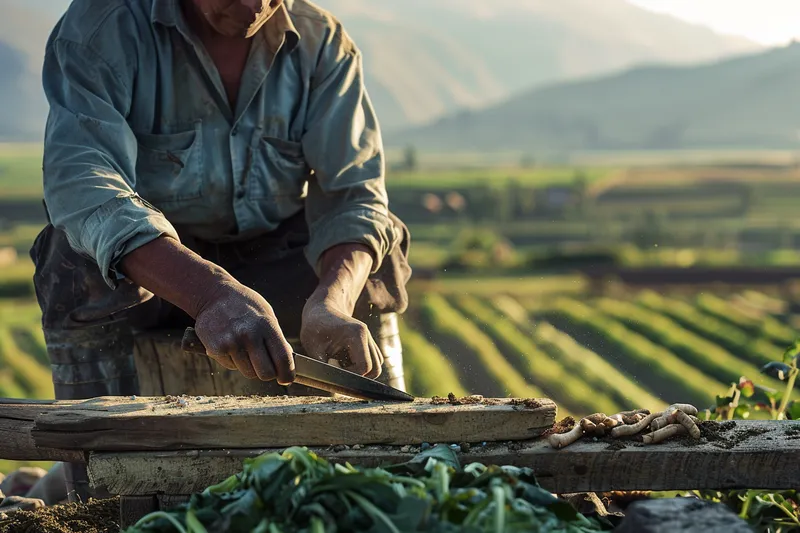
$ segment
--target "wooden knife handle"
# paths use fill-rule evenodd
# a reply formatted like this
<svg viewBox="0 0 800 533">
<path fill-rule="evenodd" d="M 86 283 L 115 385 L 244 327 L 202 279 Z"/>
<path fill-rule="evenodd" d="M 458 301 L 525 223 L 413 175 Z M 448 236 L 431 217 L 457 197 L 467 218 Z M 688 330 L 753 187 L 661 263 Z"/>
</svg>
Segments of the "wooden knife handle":
<svg viewBox="0 0 800 533">
<path fill-rule="evenodd" d="M 189 327 L 185 330 L 181 345 L 184 352 L 197 355 L 208 356 L 206 348 L 196 333 L 194 328 Z"/>
</svg>

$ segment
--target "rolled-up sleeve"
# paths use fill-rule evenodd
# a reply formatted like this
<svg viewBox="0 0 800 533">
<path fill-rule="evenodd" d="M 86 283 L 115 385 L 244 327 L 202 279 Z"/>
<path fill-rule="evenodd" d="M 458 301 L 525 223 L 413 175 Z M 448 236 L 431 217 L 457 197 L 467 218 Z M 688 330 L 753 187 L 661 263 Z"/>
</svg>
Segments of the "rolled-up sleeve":
<svg viewBox="0 0 800 533">
<path fill-rule="evenodd" d="M 302 142 L 306 160 L 313 171 L 306 202 L 306 212 L 310 233 L 310 241 L 306 254 L 308 260 L 319 274 L 319 260 L 326 250 L 338 245 L 348 243 L 364 244 L 372 250 L 374 259 L 373 272 L 377 271 L 386 256 L 398 242 L 399 236 L 389 216 L 385 179 L 385 160 L 382 140 L 377 118 L 364 85 L 362 55 L 341 27 L 337 25 L 322 49 L 310 92 L 309 104 L 305 130 Z"/>
<path fill-rule="evenodd" d="M 53 225 L 65 232 L 72 247 L 79 253 L 95 261 L 109 286 L 114 288 L 123 276 L 117 270 L 118 263 L 128 253 L 165 234 L 178 239 L 175 229 L 157 209 L 138 196 L 135 191 L 135 170 L 137 154 L 137 141 L 125 118 L 129 111 L 134 75 L 121 61 L 117 66 L 86 44 L 55 38 L 48 43 L 42 77 L 44 90 L 50 106 L 45 137 L 43 169 L 45 202 Z"/>
</svg>

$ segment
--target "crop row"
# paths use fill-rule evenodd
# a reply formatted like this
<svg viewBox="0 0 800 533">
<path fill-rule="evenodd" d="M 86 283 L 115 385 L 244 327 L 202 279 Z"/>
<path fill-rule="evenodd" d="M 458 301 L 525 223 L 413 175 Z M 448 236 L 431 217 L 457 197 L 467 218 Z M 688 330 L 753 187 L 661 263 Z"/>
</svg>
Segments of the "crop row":
<svg viewBox="0 0 800 533">
<path fill-rule="evenodd" d="M 545 397 L 542 391 L 527 382 L 499 351 L 491 339 L 477 327 L 474 322 L 465 317 L 452 307 L 442 295 L 435 293 L 429 293 L 423 297 L 421 304 L 421 313 L 425 328 L 458 370 L 460 375 L 460 381 L 473 394 L 509 396 L 528 398 Z"/>
<path fill-rule="evenodd" d="M 611 364 L 640 383 L 658 397 L 668 402 L 696 402 L 703 406 L 709 404 L 717 392 L 726 390 L 730 386 L 707 375 L 691 364 L 687 363 L 667 349 L 627 327 L 621 322 L 588 305 L 569 298 L 559 298 L 550 303 L 548 311 L 541 312 L 540 317 L 565 330 L 584 344 L 594 345 Z"/>
<path fill-rule="evenodd" d="M 656 344 L 665 348 L 682 359 L 685 363 L 694 367 L 711 377 L 727 383 L 738 382 L 740 377 L 746 376 L 766 386 L 779 389 L 781 385 L 777 381 L 764 378 L 760 375 L 759 368 L 734 356 L 718 345 L 685 329 L 675 322 L 661 314 L 626 301 L 607 298 L 602 298 L 596 301 L 597 308 L 623 323 L 632 330 L 642 334 Z"/>
<path fill-rule="evenodd" d="M 573 373 L 559 360 L 540 350 L 531 336 L 523 332 L 512 322 L 473 296 L 460 296 L 452 299 L 456 307 L 466 316 L 470 317 L 487 333 L 503 354 L 526 379 L 541 389 L 560 406 L 572 412 L 586 412 L 593 410 L 604 412 L 616 412 L 620 410 L 619 405 L 607 395 L 600 391 L 593 390 L 577 375 Z"/>
</svg>

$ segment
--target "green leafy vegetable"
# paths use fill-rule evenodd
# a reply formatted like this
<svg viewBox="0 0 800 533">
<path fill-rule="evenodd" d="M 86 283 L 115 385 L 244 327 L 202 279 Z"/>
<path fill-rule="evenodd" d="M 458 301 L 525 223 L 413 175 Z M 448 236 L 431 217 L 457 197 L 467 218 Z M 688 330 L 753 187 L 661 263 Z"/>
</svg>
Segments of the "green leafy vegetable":
<svg viewBox="0 0 800 533">
<path fill-rule="evenodd" d="M 125 533 L 205 533 L 213 531 L 228 531 L 262 533 L 403 533 L 424 532 L 447 533 L 505 533 L 528 532 L 591 533 L 614 529 L 610 523 L 581 515 L 569 504 L 539 487 L 532 470 L 507 466 L 487 466 L 475 463 L 462 468 L 454 451 L 442 444 L 424 452 L 407 463 L 384 468 L 362 469 L 348 465 L 333 465 L 304 448 L 292 448 L 245 461 L 242 472 L 192 497 L 188 503 L 172 511 L 154 513 L 143 518 Z"/>
</svg>

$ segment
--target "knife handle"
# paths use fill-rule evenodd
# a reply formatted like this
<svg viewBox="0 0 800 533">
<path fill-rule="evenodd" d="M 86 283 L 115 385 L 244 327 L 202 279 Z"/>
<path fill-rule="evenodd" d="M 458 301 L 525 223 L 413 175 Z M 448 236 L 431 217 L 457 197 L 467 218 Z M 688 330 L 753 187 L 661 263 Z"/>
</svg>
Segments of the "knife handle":
<svg viewBox="0 0 800 533">
<path fill-rule="evenodd" d="M 181 345 L 183 351 L 190 354 L 208 356 L 206 348 L 196 333 L 195 328 L 189 327 L 185 330 Z"/>
</svg>

